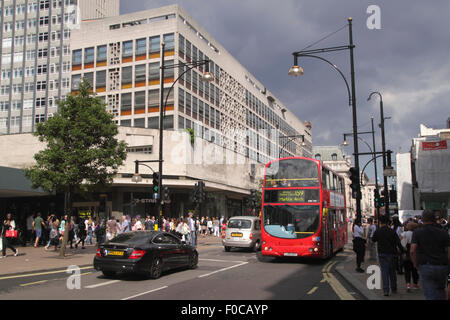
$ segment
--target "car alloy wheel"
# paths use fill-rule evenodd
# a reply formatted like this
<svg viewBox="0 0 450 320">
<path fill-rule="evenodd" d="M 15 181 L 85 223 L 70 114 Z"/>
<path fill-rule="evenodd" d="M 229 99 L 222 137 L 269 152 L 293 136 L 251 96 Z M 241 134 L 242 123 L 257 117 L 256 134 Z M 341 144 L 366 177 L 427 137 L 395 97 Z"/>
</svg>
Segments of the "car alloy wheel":
<svg viewBox="0 0 450 320">
<path fill-rule="evenodd" d="M 162 273 L 162 262 L 161 258 L 157 257 L 155 257 L 152 262 L 151 266 L 150 267 L 150 277 L 154 279 L 156 279 L 160 277 Z"/>
<path fill-rule="evenodd" d="M 260 250 L 260 241 L 258 240 L 254 245 L 252 249 L 253 249 L 254 252 L 256 252 Z"/>
<path fill-rule="evenodd" d="M 189 258 L 189 268 L 191 269 L 195 269 L 197 267 L 198 261 L 198 253 L 194 251 L 194 253 L 193 251 Z"/>
</svg>

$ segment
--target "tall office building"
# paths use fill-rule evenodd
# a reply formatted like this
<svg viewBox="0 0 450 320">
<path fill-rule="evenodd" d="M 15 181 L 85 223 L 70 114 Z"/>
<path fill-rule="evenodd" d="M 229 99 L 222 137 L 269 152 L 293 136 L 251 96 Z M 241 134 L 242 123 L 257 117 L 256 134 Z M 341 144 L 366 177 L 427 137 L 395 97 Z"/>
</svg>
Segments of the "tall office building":
<svg viewBox="0 0 450 320">
<path fill-rule="evenodd" d="M 87 19 L 98 19 L 119 14 L 119 0 L 1 0 L 0 5 L 0 37 L 1 41 L 0 52 L 0 68 L 1 72 L 0 89 L 0 134 L 9 134 L 33 132 L 37 123 L 44 121 L 53 115 L 57 110 L 56 100 L 63 100 L 70 91 L 71 54 L 70 45 L 70 36 L 72 31 L 80 26 L 81 21 Z"/>
<path fill-rule="evenodd" d="M 164 82 L 164 101 L 172 85 L 167 102 L 164 129 L 174 130 L 190 128 L 199 137 L 243 155 L 253 161 L 264 163 L 280 156 L 298 155 L 311 156 L 312 141 L 310 124 L 302 122 L 271 93 L 178 5 L 143 11 L 95 21 L 83 22 L 81 28 L 73 32 L 71 41 L 72 55 L 72 92 L 77 93 L 79 83 L 83 77 L 90 81 L 96 93 L 103 98 L 118 124 L 123 126 L 155 129 L 159 128 L 160 82 Z M 210 71 L 216 79 L 211 83 L 201 81 L 206 66 L 199 66 L 187 71 L 177 82 L 176 79 L 186 71 L 190 62 L 210 59 Z M 166 69 L 164 79 L 160 80 L 161 42 L 165 43 L 165 66 L 183 64 L 187 66 Z M 280 139 L 280 137 L 304 135 L 304 143 L 299 139 Z"/>
</svg>

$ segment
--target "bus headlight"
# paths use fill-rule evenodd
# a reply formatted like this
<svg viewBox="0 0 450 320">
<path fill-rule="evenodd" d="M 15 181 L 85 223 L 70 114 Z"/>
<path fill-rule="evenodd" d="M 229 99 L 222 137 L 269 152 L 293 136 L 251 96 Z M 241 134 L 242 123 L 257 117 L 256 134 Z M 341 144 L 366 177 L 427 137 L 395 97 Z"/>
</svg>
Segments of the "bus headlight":
<svg viewBox="0 0 450 320">
<path fill-rule="evenodd" d="M 318 252 L 318 248 L 314 248 L 314 252 Z"/>
</svg>

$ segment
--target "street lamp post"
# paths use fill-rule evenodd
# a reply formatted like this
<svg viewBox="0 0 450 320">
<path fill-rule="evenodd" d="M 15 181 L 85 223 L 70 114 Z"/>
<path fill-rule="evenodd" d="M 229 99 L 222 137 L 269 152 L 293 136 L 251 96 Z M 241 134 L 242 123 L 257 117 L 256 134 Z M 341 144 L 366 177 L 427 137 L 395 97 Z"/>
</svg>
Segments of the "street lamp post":
<svg viewBox="0 0 450 320">
<path fill-rule="evenodd" d="M 383 107 L 383 102 L 382 95 L 378 92 L 372 92 L 369 96 L 367 100 L 370 101 L 372 95 L 377 94 L 380 98 L 380 113 L 381 121 L 380 125 L 382 138 L 382 142 L 383 164 L 384 187 L 385 213 L 388 218 L 389 218 L 390 214 L 389 209 L 389 195 L 388 178 L 384 171 L 387 167 L 386 147 L 385 138 L 384 114 Z"/>
<path fill-rule="evenodd" d="M 280 137 L 280 139 L 284 139 L 286 138 L 288 139 L 281 147 L 279 151 L 279 158 L 281 158 L 281 154 L 283 148 L 284 149 L 288 143 L 293 141 L 294 139 L 298 138 L 302 138 L 302 147 L 306 146 L 305 137 L 304 135 L 294 135 L 292 136 L 286 136 Z"/>
<path fill-rule="evenodd" d="M 205 72 L 200 79 L 205 82 L 209 82 L 214 81 L 214 77 L 209 71 L 209 66 L 210 60 L 206 60 L 194 61 L 190 63 L 181 63 L 177 64 L 165 65 L 165 44 L 163 41 L 161 44 L 161 69 L 160 102 L 160 110 L 159 133 L 159 186 L 158 195 L 160 205 L 161 203 L 161 193 L 163 189 L 162 181 L 163 177 L 163 140 L 164 120 L 167 103 L 170 93 L 173 88 L 178 81 L 184 74 L 196 67 L 203 65 L 205 65 Z M 167 69 L 175 69 L 180 67 L 186 67 L 188 68 L 181 73 L 178 77 L 172 84 L 167 93 L 165 101 L 164 98 L 164 71 Z M 161 217 L 161 206 L 158 211 Z"/>
<path fill-rule="evenodd" d="M 298 57 L 310 57 L 319 59 L 328 63 L 339 73 L 345 82 L 349 97 L 349 103 L 352 107 L 353 125 L 354 150 L 355 166 L 358 173 L 359 171 L 359 158 L 357 128 L 356 98 L 354 58 L 353 50 L 355 46 L 353 42 L 352 25 L 352 18 L 348 18 L 349 40 L 349 45 L 334 47 L 301 51 L 293 53 L 294 59 L 294 66 L 290 68 L 289 75 L 296 76 L 302 75 L 305 71 L 298 64 Z M 337 66 L 322 57 L 313 55 L 317 53 L 323 53 L 336 51 L 340 51 L 343 50 L 350 50 L 351 84 L 351 94 L 349 85 L 345 77 Z M 357 220 L 362 218 L 361 213 L 361 190 L 359 174 L 358 175 L 356 183 L 357 187 L 356 198 L 356 218 Z"/>
</svg>

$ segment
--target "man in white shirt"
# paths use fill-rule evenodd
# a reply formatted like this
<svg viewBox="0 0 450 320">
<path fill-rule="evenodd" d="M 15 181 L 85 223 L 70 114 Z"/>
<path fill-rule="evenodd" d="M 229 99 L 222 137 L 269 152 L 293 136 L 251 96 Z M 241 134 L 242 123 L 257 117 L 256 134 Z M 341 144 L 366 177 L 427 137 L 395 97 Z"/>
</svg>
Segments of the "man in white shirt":
<svg viewBox="0 0 450 320">
<path fill-rule="evenodd" d="M 195 248 L 197 245 L 197 241 L 195 229 L 196 229 L 195 221 L 194 221 L 192 212 L 189 212 L 189 216 L 187 220 L 188 220 L 188 225 L 191 231 L 190 232 L 190 245 L 194 246 Z"/>
</svg>

